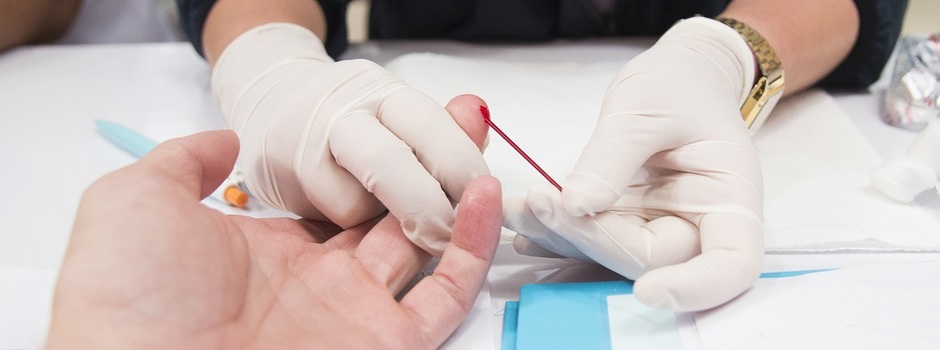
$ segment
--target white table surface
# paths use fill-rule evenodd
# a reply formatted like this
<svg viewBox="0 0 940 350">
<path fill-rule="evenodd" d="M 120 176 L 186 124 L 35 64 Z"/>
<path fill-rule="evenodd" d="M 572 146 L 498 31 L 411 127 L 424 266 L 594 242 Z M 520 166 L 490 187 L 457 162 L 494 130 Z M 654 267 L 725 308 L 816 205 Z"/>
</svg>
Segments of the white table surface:
<svg viewBox="0 0 940 350">
<path fill-rule="evenodd" d="M 185 43 L 25 47 L 0 54 L 0 113 L 3 124 L 0 128 L 0 162 L 4 191 L 0 196 L 0 215 L 4 226 L 0 233 L 0 272 L 6 277 L 15 271 L 42 276 L 36 286 L 40 302 L 15 310 L 0 310 L 0 326 L 18 324 L 23 333 L 13 339 L 0 328 L 0 348 L 34 347 L 40 345 L 49 308 L 42 302 L 51 292 L 49 282 L 58 270 L 81 193 L 95 179 L 103 174 L 133 161 L 133 157 L 112 145 L 95 131 L 94 119 L 103 118 L 126 125 L 159 141 L 203 130 L 224 128 L 224 122 L 209 93 L 209 72 L 206 63 Z M 534 62 L 576 61 L 585 62 L 622 59 L 634 56 L 651 44 L 651 40 L 606 40 L 529 45 L 478 45 L 447 42 L 398 42 L 368 43 L 352 47 L 346 56 L 368 58 L 382 63 L 404 53 L 430 51 L 458 56 Z M 490 279 L 491 306 L 496 309 L 506 300 L 518 297 L 518 287 L 526 282 L 595 279 L 562 272 L 571 269 L 571 263 L 519 257 L 507 246 L 501 246 Z M 902 152 L 916 133 L 885 125 L 879 118 L 877 93 L 863 92 L 833 92 L 834 97 L 883 158 Z M 772 254 L 767 257 L 765 271 L 774 271 L 838 267 L 883 262 L 940 259 L 940 253 L 835 253 L 831 254 Z M 278 214 L 268 210 L 259 212 L 265 216 Z"/>
</svg>

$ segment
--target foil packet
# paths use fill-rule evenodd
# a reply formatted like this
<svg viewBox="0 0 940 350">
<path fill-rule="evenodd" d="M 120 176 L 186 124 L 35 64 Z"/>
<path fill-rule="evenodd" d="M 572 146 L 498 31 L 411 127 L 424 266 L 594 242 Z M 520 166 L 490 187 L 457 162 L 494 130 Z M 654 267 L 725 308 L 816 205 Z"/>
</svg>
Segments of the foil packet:
<svg viewBox="0 0 940 350">
<path fill-rule="evenodd" d="M 884 121 L 891 125 L 914 130 L 919 130 L 924 128 L 929 120 L 940 117 L 940 54 L 940 33 L 936 33 L 926 38 L 907 36 L 901 37 L 899 41 L 897 56 L 889 85 L 885 93 L 883 117 Z"/>
</svg>

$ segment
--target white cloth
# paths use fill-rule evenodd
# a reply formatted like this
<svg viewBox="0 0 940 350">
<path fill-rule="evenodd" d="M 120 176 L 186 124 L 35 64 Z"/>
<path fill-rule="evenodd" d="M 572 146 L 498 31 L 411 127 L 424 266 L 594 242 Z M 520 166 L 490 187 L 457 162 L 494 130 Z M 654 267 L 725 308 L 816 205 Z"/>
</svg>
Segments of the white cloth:
<svg viewBox="0 0 940 350">
<path fill-rule="evenodd" d="M 884 198 L 869 185 L 869 173 L 883 162 L 831 97 L 823 91 L 809 91 L 783 100 L 754 140 L 761 158 L 765 190 L 764 226 L 765 230 L 765 250 L 773 252 L 852 250 L 898 251 L 940 251 L 940 212 L 914 204 L 898 204 Z M 407 83 L 442 103 L 461 93 L 475 93 L 487 101 L 494 122 L 505 132 L 555 179 L 563 179 L 571 170 L 593 129 L 603 96 L 610 82 L 625 61 L 592 64 L 499 62 L 479 59 L 468 59 L 432 54 L 407 54 L 390 62 L 385 66 Z M 524 195 L 531 185 L 545 180 L 503 141 L 493 134 L 485 155 L 492 174 L 502 181 L 505 195 Z M 675 103 L 683 103 L 680 96 Z"/>
<path fill-rule="evenodd" d="M 41 349 L 49 326 L 53 295 L 57 272 L 52 270 L 0 266 L 0 297 L 0 310 L 4 310 L 0 316 L 0 349 Z"/>
</svg>

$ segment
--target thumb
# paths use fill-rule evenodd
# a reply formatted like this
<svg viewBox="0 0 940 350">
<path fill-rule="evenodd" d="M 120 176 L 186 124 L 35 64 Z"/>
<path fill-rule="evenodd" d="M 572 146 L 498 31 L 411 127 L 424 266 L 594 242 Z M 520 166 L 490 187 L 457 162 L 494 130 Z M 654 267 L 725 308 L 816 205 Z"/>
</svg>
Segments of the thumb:
<svg viewBox="0 0 940 350">
<path fill-rule="evenodd" d="M 517 253 L 524 255 L 553 258 L 568 257 L 584 261 L 593 262 L 591 258 L 587 256 L 570 242 L 550 228 L 552 221 L 544 222 L 537 216 L 534 210 L 544 211 L 546 207 L 551 207 L 554 199 L 558 197 L 559 192 L 551 184 L 541 183 L 532 187 L 524 198 L 513 196 L 506 196 L 503 201 L 504 226 L 518 233 L 513 239 L 513 246 Z"/>
<path fill-rule="evenodd" d="M 651 307 L 682 311 L 696 311 L 708 309 L 722 304 L 734 298 L 749 288 L 758 277 L 762 268 L 763 254 L 763 239 L 761 225 L 752 219 L 735 214 L 706 214 L 700 222 L 702 253 L 686 262 L 653 269 L 640 277 L 634 285 L 634 293 L 639 301 Z"/>
<path fill-rule="evenodd" d="M 231 172 L 238 154 L 239 141 L 235 133 L 230 130 L 217 130 L 199 133 L 166 141 L 160 144 L 137 162 L 127 168 L 138 168 L 150 172 L 153 176 L 162 177 L 184 188 L 187 192 L 197 195 L 200 200 L 212 193 Z"/>
</svg>

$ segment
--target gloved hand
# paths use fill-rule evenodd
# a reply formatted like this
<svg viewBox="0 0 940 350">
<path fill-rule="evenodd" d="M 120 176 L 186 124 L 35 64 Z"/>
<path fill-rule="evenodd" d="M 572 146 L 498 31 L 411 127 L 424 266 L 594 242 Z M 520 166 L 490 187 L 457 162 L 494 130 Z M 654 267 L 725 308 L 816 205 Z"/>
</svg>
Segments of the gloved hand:
<svg viewBox="0 0 940 350">
<path fill-rule="evenodd" d="M 455 215 L 451 202 L 459 199 L 470 179 L 490 173 L 477 147 L 438 103 L 407 85 L 378 65 L 364 60 L 333 61 L 326 53 L 320 40 L 306 28 L 286 23 L 273 23 L 257 27 L 242 34 L 226 47 L 213 70 L 212 90 L 229 125 L 242 140 L 238 163 L 251 193 L 273 207 L 290 211 L 306 218 L 330 221 L 345 229 L 373 218 L 388 209 L 401 223 L 407 238 L 438 257 L 448 242 Z"/>
<path fill-rule="evenodd" d="M 507 200 L 504 225 L 520 234 L 514 242 L 519 253 L 544 256 L 564 256 L 596 262 L 628 278 L 635 279 L 634 292 L 639 301 L 653 307 L 685 311 L 710 308 L 726 302 L 748 288 L 760 274 L 763 254 L 762 219 L 762 179 L 758 159 L 739 109 L 754 82 L 755 60 L 746 42 L 732 29 L 711 19 L 695 18 L 676 23 L 654 46 L 625 65 L 607 91 L 596 128 L 573 171 L 562 184 L 562 192 L 547 184 L 532 187 L 525 199 Z"/>
</svg>

